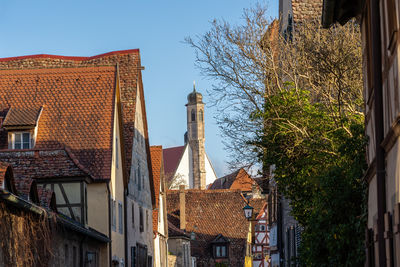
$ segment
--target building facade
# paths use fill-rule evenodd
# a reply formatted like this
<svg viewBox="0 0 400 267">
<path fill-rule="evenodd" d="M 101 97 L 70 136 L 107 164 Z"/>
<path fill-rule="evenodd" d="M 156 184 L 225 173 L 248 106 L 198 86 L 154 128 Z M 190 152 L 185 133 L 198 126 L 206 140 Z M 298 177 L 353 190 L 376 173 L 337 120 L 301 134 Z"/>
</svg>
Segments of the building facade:
<svg viewBox="0 0 400 267">
<path fill-rule="evenodd" d="M 190 237 L 190 256 L 196 258 L 196 266 L 200 267 L 220 265 L 233 266 L 243 266 L 245 262 L 247 240 L 250 221 L 249 223 L 244 216 L 243 209 L 247 202 L 240 190 L 213 190 L 185 189 L 182 187 L 178 190 L 169 190 L 167 193 L 167 200 L 168 220 L 174 229 L 178 229 Z M 260 211 L 266 202 L 266 199 L 250 199 L 250 204 L 256 211 Z M 168 240 L 170 245 L 171 234 Z"/>
<path fill-rule="evenodd" d="M 151 156 L 153 180 L 156 201 L 155 202 L 155 208 L 153 211 L 152 221 L 153 223 L 154 245 L 154 266 L 164 267 L 168 266 L 168 242 L 167 244 L 168 236 L 167 209 L 166 208 L 166 183 L 164 173 L 164 167 L 162 155 L 162 146 L 151 146 Z"/>
<path fill-rule="evenodd" d="M 149 150 L 145 112 L 139 50 L 135 49 L 107 53 L 91 57 L 72 57 L 49 55 L 35 55 L 0 59 L 0 114 L 2 125 L 0 133 L 0 157 L 9 160 L 15 169 L 33 176 L 38 172 L 43 173 L 41 177 L 32 177 L 44 187 L 54 190 L 60 213 L 97 230 L 113 241 L 107 245 L 105 257 L 99 261 L 106 266 L 115 265 L 124 266 L 131 260 L 129 249 L 136 240 L 129 235 L 132 225 L 128 223 L 127 211 L 131 205 L 128 183 L 133 180 L 137 160 L 144 164 L 142 182 L 148 185 L 137 195 L 147 212 L 151 224 L 152 181 L 149 175 Z M 151 225 L 142 240 L 145 245 L 151 246 L 152 242 Z M 141 132 L 144 145 L 133 144 L 139 138 L 135 131 Z M 38 163 L 42 158 L 45 164 Z M 141 159 L 137 154 L 144 155 Z"/>
<path fill-rule="evenodd" d="M 365 117 L 366 135 L 369 140 L 367 148 L 367 157 L 368 169 L 364 177 L 368 183 L 368 218 L 366 234 L 366 266 L 398 266 L 400 262 L 400 234 L 399 230 L 400 218 L 400 178 L 398 167 L 400 162 L 399 143 L 399 116 L 400 112 L 399 89 L 399 36 L 398 32 L 399 26 L 399 2 L 390 0 L 380 1 L 376 0 L 354 1 L 347 1 L 345 6 L 342 1 L 324 0 L 322 15 L 322 25 L 327 28 L 337 22 L 343 24 L 353 17 L 359 18 L 361 26 L 364 82 Z"/>
<path fill-rule="evenodd" d="M 111 240 L 106 236 L 82 223 L 67 218 L 59 214 L 54 192 L 37 185 L 36 181 L 28 176 L 15 176 L 11 164 L 0 161 L 0 221 L 2 226 L 0 232 L 2 239 L 0 243 L 0 266 L 88 266 L 95 267 L 108 265 L 101 262 L 103 258 L 107 256 L 107 245 Z"/>
</svg>

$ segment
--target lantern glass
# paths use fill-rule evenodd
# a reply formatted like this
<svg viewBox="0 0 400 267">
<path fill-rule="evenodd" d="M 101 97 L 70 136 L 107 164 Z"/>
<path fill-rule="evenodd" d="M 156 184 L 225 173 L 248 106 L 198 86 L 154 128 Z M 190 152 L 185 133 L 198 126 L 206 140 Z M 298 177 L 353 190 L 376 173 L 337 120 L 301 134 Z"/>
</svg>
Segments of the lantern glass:
<svg viewBox="0 0 400 267">
<path fill-rule="evenodd" d="M 252 207 L 247 204 L 243 209 L 244 211 L 245 218 L 249 220 L 250 219 L 252 218 L 253 211 L 253 207 Z"/>
</svg>

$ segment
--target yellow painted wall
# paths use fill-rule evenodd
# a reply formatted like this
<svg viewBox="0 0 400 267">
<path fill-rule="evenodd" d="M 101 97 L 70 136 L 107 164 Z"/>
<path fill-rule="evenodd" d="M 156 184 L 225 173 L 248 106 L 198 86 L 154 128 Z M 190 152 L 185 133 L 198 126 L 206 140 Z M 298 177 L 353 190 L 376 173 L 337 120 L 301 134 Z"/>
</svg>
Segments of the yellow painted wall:
<svg viewBox="0 0 400 267">
<path fill-rule="evenodd" d="M 107 187 L 106 183 L 92 183 L 87 186 L 88 210 L 88 225 L 94 229 L 108 236 L 109 232 L 109 228 L 108 203 L 108 197 Z"/>
<path fill-rule="evenodd" d="M 112 246 L 112 258 L 116 257 L 119 259 L 124 259 L 125 265 L 126 265 L 125 257 L 124 224 L 124 215 L 122 215 L 123 229 L 123 234 L 119 233 L 119 214 L 118 203 L 122 203 L 122 213 L 124 210 L 124 190 L 123 177 L 121 156 L 120 134 L 118 112 L 118 107 L 117 103 L 115 105 L 113 135 L 113 147 L 112 160 L 111 177 L 111 181 L 110 186 L 111 196 L 116 202 L 115 208 L 116 224 L 116 231 L 112 230 L 111 232 Z"/>
</svg>

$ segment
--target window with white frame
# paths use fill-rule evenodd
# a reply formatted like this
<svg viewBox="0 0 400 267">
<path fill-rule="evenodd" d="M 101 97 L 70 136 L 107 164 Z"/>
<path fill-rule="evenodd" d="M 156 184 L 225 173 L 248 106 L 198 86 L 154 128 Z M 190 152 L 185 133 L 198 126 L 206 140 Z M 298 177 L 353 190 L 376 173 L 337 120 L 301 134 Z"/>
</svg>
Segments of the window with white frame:
<svg viewBox="0 0 400 267">
<path fill-rule="evenodd" d="M 31 147 L 31 134 L 28 132 L 17 132 L 11 134 L 11 149 L 30 149 Z"/>
</svg>

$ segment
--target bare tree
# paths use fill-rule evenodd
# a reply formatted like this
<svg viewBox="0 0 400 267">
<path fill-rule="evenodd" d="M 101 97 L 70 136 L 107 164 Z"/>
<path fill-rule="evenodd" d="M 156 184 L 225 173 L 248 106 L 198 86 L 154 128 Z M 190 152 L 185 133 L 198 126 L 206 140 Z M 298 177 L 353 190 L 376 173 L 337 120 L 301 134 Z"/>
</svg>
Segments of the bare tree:
<svg viewBox="0 0 400 267">
<path fill-rule="evenodd" d="M 320 102 L 331 110 L 331 119 L 337 123 L 338 128 L 343 128 L 350 134 L 349 130 L 341 122 L 350 114 L 362 114 L 362 82 L 360 34 L 358 25 L 351 23 L 326 30 L 321 29 L 317 21 L 308 21 L 296 26 L 296 30 L 290 38 L 279 34 L 279 22 L 266 18 L 266 8 L 259 6 L 244 11 L 243 25 L 232 25 L 223 20 L 214 20 L 211 24 L 211 29 L 202 36 L 188 37 L 184 40 L 196 50 L 196 65 L 204 76 L 208 77 L 214 81 L 212 89 L 208 91 L 212 104 L 217 107 L 216 118 L 224 138 L 224 144 L 231 157 L 230 166 L 234 168 L 245 165 L 250 166 L 256 163 L 259 149 L 251 145 L 251 140 L 269 124 L 263 117 L 258 115 L 263 113 L 264 106 L 271 96 L 290 88 L 308 90 L 312 93 L 314 100 Z M 300 126 L 287 121 L 288 129 L 297 132 L 302 136 L 308 135 Z"/>
<path fill-rule="evenodd" d="M 177 174 L 171 178 L 172 179 L 168 181 L 168 188 L 173 190 L 174 189 L 179 189 L 179 186 L 182 185 L 188 186 L 185 179 L 184 179 L 183 175 L 179 174 Z"/>
</svg>

